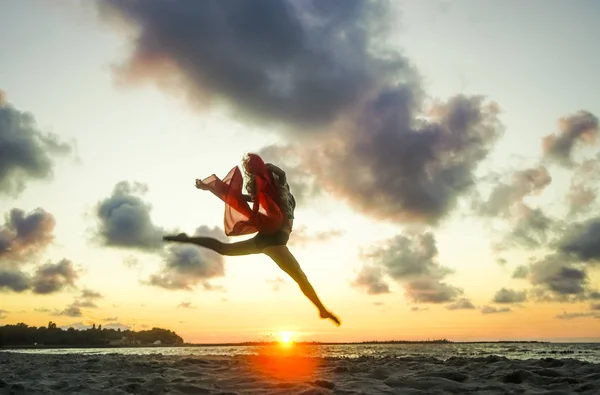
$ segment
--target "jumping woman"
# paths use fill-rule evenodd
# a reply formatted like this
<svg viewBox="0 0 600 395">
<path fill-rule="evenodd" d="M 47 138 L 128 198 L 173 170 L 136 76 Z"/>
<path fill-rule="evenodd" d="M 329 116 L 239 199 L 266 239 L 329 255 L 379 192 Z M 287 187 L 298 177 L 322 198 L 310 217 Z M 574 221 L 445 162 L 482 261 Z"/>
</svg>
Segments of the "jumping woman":
<svg viewBox="0 0 600 395">
<path fill-rule="evenodd" d="M 253 238 L 241 242 L 225 243 L 210 237 L 190 237 L 184 233 L 174 236 L 164 236 L 162 240 L 175 242 L 190 243 L 210 249 L 224 256 L 239 256 L 263 253 L 268 256 L 297 283 L 304 294 L 317 308 L 322 319 L 331 319 L 338 327 L 341 322 L 337 317 L 325 308 L 296 259 L 286 246 L 292 231 L 296 203 L 289 186 L 285 172 L 278 167 L 269 163 L 265 164 L 257 154 L 248 154 L 243 163 L 244 172 L 247 178 L 246 188 L 247 194 L 242 194 L 243 178 L 240 170 L 236 165 L 222 181 L 214 174 L 202 180 L 196 179 L 195 184 L 196 188 L 211 192 L 225 202 L 225 233 L 229 236 L 256 234 Z"/>
</svg>

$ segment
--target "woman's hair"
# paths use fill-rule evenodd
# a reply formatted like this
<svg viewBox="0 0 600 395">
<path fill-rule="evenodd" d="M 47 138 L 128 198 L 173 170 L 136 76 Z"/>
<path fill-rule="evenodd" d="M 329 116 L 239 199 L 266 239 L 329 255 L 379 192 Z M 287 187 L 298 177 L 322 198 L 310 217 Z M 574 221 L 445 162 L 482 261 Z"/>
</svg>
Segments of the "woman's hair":
<svg viewBox="0 0 600 395">
<path fill-rule="evenodd" d="M 243 162 L 243 168 L 244 174 L 246 178 L 246 189 L 248 193 L 252 196 L 256 196 L 256 184 L 255 175 L 250 172 L 249 172 L 247 164 L 250 159 L 248 155 L 244 157 Z"/>
<path fill-rule="evenodd" d="M 278 189 L 280 199 L 283 211 L 287 213 L 291 213 L 292 200 L 290 191 L 287 183 L 281 183 L 277 174 L 271 172 L 276 185 Z M 245 188 L 248 193 L 252 196 L 256 196 L 256 182 L 255 175 L 249 171 L 247 164 L 250 159 L 248 155 L 243 159 L 243 164 L 244 174 L 247 180 Z"/>
</svg>

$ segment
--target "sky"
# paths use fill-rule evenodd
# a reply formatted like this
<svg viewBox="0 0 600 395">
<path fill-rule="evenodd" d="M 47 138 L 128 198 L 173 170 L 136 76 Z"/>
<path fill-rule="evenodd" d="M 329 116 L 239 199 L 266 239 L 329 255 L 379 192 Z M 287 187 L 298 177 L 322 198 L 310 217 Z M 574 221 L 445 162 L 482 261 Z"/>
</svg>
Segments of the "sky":
<svg viewBox="0 0 600 395">
<path fill-rule="evenodd" d="M 598 114 L 600 56 L 593 51 L 600 8 L 596 2 L 354 1 L 335 2 L 293 1 L 274 2 L 119 0 L 0 0 L 0 324 L 47 325 L 50 320 L 62 327 L 84 328 L 93 324 L 139 330 L 156 326 L 173 330 L 189 342 L 257 341 L 282 332 L 293 332 L 295 340 L 350 341 L 404 339 L 597 341 L 600 330 L 600 251 Z M 195 246 L 164 244 L 161 235 L 176 232 L 209 235 L 223 240 L 223 203 L 210 194 L 194 188 L 194 179 L 225 174 L 252 151 L 286 170 L 299 205 L 289 246 L 326 306 L 343 320 L 339 328 L 320 317 L 290 278 L 265 256 L 223 257 Z"/>
</svg>

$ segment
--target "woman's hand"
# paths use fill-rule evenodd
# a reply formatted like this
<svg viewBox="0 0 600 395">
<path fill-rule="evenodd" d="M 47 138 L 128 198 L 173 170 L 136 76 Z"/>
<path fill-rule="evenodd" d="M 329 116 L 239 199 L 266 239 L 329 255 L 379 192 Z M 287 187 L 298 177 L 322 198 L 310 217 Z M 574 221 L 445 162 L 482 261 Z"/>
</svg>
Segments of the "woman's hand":
<svg viewBox="0 0 600 395">
<path fill-rule="evenodd" d="M 208 190 L 208 186 L 201 181 L 203 180 L 197 179 L 195 181 L 195 185 L 197 189 L 204 190 Z"/>
</svg>

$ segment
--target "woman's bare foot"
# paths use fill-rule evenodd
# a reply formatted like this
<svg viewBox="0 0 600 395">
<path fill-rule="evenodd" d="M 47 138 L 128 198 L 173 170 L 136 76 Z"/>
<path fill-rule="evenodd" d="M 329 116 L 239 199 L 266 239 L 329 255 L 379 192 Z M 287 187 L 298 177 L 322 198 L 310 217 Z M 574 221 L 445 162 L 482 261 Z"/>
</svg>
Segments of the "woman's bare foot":
<svg viewBox="0 0 600 395">
<path fill-rule="evenodd" d="M 186 233 L 180 233 L 180 234 L 173 236 L 163 236 L 163 240 L 165 241 L 169 241 L 184 242 L 188 240 L 188 237 Z"/>
<path fill-rule="evenodd" d="M 332 313 L 326 310 L 322 310 L 320 313 L 320 318 L 325 319 L 330 319 L 337 325 L 335 326 L 340 326 L 341 324 L 341 322 L 339 318 Z"/>
</svg>

